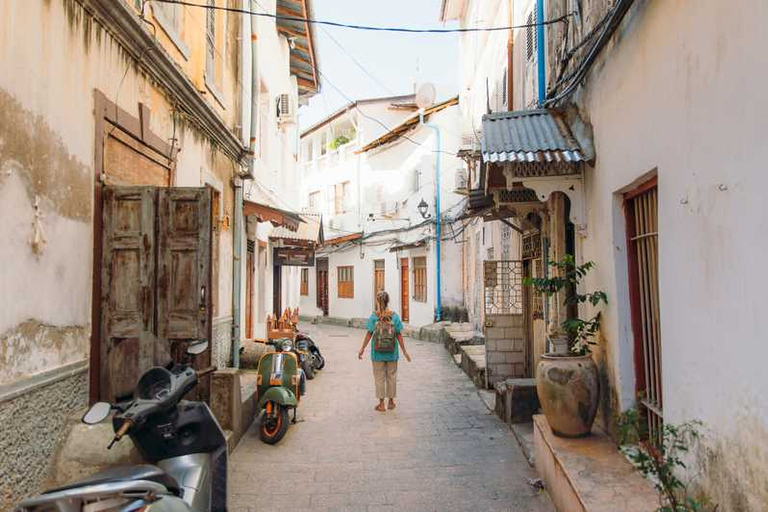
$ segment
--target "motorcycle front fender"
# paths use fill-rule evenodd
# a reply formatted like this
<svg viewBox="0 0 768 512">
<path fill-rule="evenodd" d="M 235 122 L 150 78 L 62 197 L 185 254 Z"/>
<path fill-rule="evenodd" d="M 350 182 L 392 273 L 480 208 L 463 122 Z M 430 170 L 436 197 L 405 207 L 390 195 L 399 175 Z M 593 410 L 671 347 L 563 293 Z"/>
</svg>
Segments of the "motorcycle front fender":
<svg viewBox="0 0 768 512">
<path fill-rule="evenodd" d="M 260 398 L 258 405 L 258 409 L 264 409 L 265 405 L 269 400 L 283 406 L 290 407 L 296 407 L 298 403 L 296 396 L 291 390 L 281 386 L 270 387 Z"/>
</svg>

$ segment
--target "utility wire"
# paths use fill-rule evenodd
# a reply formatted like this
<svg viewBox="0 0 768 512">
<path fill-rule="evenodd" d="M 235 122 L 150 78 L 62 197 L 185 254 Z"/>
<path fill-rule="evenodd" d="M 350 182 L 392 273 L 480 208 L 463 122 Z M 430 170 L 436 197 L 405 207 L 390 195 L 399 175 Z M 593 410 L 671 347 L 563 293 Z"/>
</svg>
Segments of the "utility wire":
<svg viewBox="0 0 768 512">
<path fill-rule="evenodd" d="M 391 95 L 395 94 L 390 88 L 385 85 L 383 81 L 377 78 L 366 69 L 336 38 L 326 28 L 321 26 L 322 30 L 341 51 L 367 76 L 375 83 Z"/>
<path fill-rule="evenodd" d="M 422 28 L 378 26 L 351 24 L 325 20 L 320 20 L 308 18 L 267 13 L 260 13 L 245 9 L 201 4 L 180 0 L 150 0 L 156 2 L 181 5 L 200 8 L 247 14 L 270 18 L 277 20 L 292 21 L 350 29 L 368 31 L 426 34 L 438 34 L 507 31 L 511 30 L 550 25 L 564 22 L 571 14 L 567 14 L 550 20 L 546 20 L 540 23 L 534 23 L 511 26 L 468 28 Z"/>
<path fill-rule="evenodd" d="M 322 79 L 335 90 L 348 102 L 364 117 L 378 124 L 388 132 L 393 130 L 383 122 L 376 118 L 367 114 L 358 106 L 356 102 L 343 92 L 340 88 L 333 84 L 323 72 L 318 70 L 319 73 Z M 401 134 L 400 137 L 408 141 L 417 146 L 422 146 L 424 143 L 416 141 L 405 134 Z M 455 153 L 443 150 L 439 150 L 440 153 L 447 154 L 451 156 L 457 156 L 457 154 Z M 432 153 L 439 152 L 434 150 L 431 150 Z"/>
</svg>

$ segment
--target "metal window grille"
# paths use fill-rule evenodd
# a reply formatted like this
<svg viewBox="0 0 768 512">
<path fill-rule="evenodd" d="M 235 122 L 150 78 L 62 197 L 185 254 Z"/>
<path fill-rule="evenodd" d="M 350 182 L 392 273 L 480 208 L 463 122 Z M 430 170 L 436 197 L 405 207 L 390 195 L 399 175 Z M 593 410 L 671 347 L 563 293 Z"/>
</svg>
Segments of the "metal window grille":
<svg viewBox="0 0 768 512">
<path fill-rule="evenodd" d="M 523 262 L 518 260 L 496 260 L 494 261 L 485 261 L 483 265 L 484 281 L 485 315 L 511 314 L 523 314 Z"/>
<path fill-rule="evenodd" d="M 536 53 L 536 31 L 534 25 L 537 17 L 535 7 L 528 15 L 526 23 L 526 57 L 528 61 L 532 61 Z"/>
<path fill-rule="evenodd" d="M 653 187 L 627 198 L 627 207 L 632 279 L 631 286 L 634 330 L 637 355 L 642 355 L 642 368 L 638 380 L 638 387 L 642 396 L 641 403 L 646 413 L 648 432 L 652 441 L 659 441 L 663 423 L 662 402 L 662 373 L 658 271 L 658 245 L 657 186 Z"/>
<path fill-rule="evenodd" d="M 501 83 L 501 107 L 507 107 L 508 103 L 508 69 L 505 67 L 503 71 Z"/>
<path fill-rule="evenodd" d="M 215 82 L 215 56 L 216 36 L 215 31 L 216 27 L 216 13 L 215 9 L 208 9 L 206 16 L 206 48 L 207 52 L 206 57 L 206 73 L 210 82 Z M 215 7 L 215 0 L 208 0 L 208 7 Z"/>
</svg>

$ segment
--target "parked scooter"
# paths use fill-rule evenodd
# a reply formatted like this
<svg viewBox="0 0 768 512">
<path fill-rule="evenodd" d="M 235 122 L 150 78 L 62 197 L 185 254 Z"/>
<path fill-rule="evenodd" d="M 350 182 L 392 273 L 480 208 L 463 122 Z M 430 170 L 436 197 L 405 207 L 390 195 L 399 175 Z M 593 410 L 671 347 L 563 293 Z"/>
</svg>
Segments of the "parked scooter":
<svg viewBox="0 0 768 512">
<path fill-rule="evenodd" d="M 227 449 L 224 433 L 206 403 L 182 400 L 183 396 L 195 387 L 200 377 L 215 370 L 196 371 L 188 365 L 171 364 L 168 368 L 156 367 L 147 370 L 138 381 L 132 401 L 114 405 L 104 402 L 95 403 L 83 417 L 83 423 L 96 424 L 107 418 L 112 410 L 117 411 L 112 420 L 115 435 L 108 449 L 127 434 L 135 444 L 144 459 L 151 464 L 113 468 L 95 474 L 83 480 L 47 491 L 18 505 L 17 512 L 70 512 L 84 510 L 109 510 L 158 512 L 227 511 Z M 209 345 L 205 342 L 190 346 L 188 354 L 201 354 Z"/>
<path fill-rule="evenodd" d="M 306 383 L 304 373 L 300 368 L 297 355 L 293 351 L 291 339 L 267 340 L 267 344 L 275 346 L 276 351 L 263 354 L 259 360 L 257 368 L 257 407 L 260 412 L 260 439 L 267 444 L 274 444 L 278 442 L 284 437 L 291 422 L 296 423 L 296 409 L 305 391 Z M 293 409 L 293 420 L 289 420 L 289 409 Z"/>
<path fill-rule="evenodd" d="M 325 361 L 319 348 L 311 338 L 309 335 L 303 332 L 297 331 L 295 336 L 297 349 L 308 352 L 310 365 L 315 371 L 324 369 Z"/>
</svg>

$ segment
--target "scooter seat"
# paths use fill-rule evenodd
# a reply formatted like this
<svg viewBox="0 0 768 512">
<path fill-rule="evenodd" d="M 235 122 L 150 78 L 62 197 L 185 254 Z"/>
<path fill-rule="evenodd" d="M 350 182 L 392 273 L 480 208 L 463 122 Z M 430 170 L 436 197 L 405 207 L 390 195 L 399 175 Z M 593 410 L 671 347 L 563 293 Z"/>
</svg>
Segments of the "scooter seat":
<svg viewBox="0 0 768 512">
<path fill-rule="evenodd" d="M 44 494 L 56 492 L 92 485 L 139 480 L 144 480 L 154 482 L 165 486 L 168 491 L 179 497 L 181 491 L 178 482 L 170 475 L 155 465 L 143 464 L 144 465 L 122 466 L 108 469 L 94 474 L 84 479 L 76 481 L 54 489 L 47 490 Z"/>
</svg>

